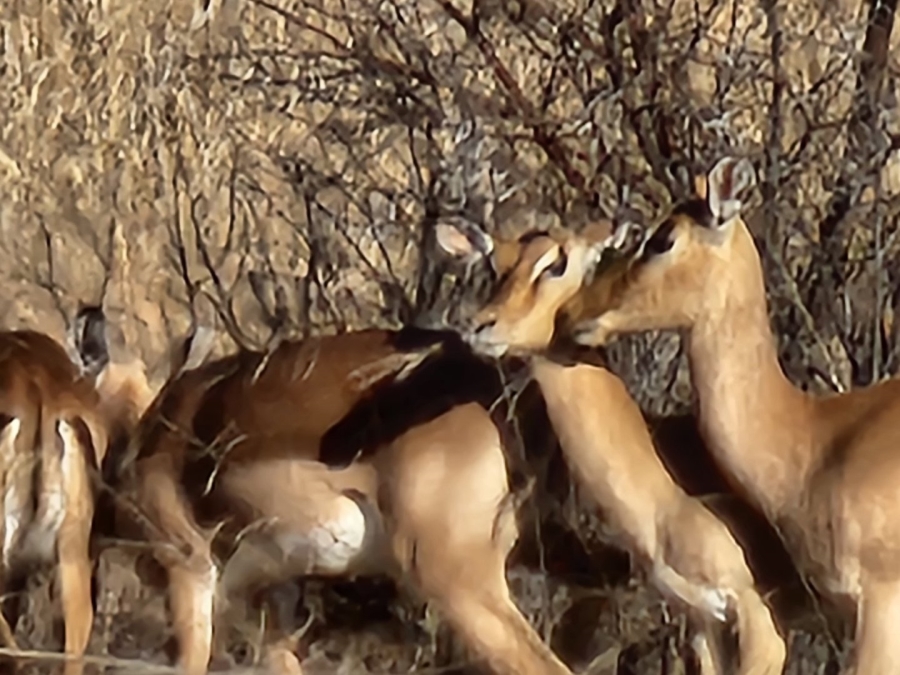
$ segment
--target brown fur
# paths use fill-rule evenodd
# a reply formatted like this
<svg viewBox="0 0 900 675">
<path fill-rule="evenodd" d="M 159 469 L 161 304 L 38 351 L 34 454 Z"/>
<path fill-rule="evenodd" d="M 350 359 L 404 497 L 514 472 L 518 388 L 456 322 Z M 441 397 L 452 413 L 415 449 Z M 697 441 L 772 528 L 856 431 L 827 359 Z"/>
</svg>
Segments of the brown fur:
<svg viewBox="0 0 900 675">
<path fill-rule="evenodd" d="M 470 321 L 457 329 L 474 348 L 495 355 L 512 352 L 532 355 L 532 370 L 547 403 L 548 412 L 567 461 L 621 534 L 623 544 L 641 560 L 662 592 L 686 605 L 699 624 L 701 639 L 696 642 L 702 668 L 715 671 L 721 667 L 714 656 L 716 616 L 727 608 L 736 614 L 740 646 L 740 673 L 781 673 L 785 659 L 785 644 L 772 620 L 770 610 L 759 595 L 741 549 L 726 526 L 671 478 L 656 452 L 642 414 L 620 380 L 605 368 L 585 364 L 566 367 L 538 354 L 549 349 L 556 311 L 578 292 L 584 278 L 591 275 L 599 257 L 587 240 L 569 235 L 547 234 L 519 240 L 520 254 L 490 303 L 473 314 Z"/>
<path fill-rule="evenodd" d="M 497 372 L 464 352 L 447 347 L 398 383 L 392 373 L 426 357 L 440 341 L 433 332 L 372 330 L 283 344 L 268 356 L 245 351 L 183 371 L 168 381 L 142 419 L 120 472 L 122 492 L 134 496 L 144 534 L 154 545 L 154 554 L 167 570 L 180 664 L 189 675 L 205 673 L 211 652 L 214 616 L 233 609 L 228 601 L 233 595 L 304 573 L 331 575 L 389 574 L 438 607 L 472 650 L 498 673 L 536 675 L 570 673 L 514 607 L 505 578 L 505 561 L 517 535 L 514 514 L 505 507 L 510 487 L 500 430 L 485 409 L 500 395 Z M 214 555 L 225 561 L 217 571 Z"/>
<path fill-rule="evenodd" d="M 94 495 L 91 473 L 99 469 L 107 453 L 108 432 L 99 409 L 99 397 L 88 381 L 82 378 L 61 345 L 48 336 L 34 331 L 20 330 L 0 332 L 0 411 L 9 425 L 16 421 L 21 426 L 13 447 L 6 433 L 3 440 L 4 539 L 3 575 L 5 579 L 20 574 L 26 564 L 58 562 L 65 630 L 65 652 L 77 658 L 85 652 L 93 620 L 89 540 L 94 509 Z M 79 660 L 66 662 L 65 675 L 79 675 L 84 667 Z"/>
<path fill-rule="evenodd" d="M 747 160 L 724 159 L 712 170 L 699 195 L 663 220 L 656 232 L 656 244 L 672 245 L 662 253 L 638 255 L 585 287 L 582 299 L 566 308 L 575 338 L 583 344 L 603 344 L 617 334 L 654 329 L 685 330 L 702 434 L 731 480 L 781 528 L 792 554 L 816 586 L 842 608 L 848 600 L 857 622 L 854 674 L 879 675 L 900 671 L 900 645 L 894 635 L 900 614 L 900 524 L 896 517 L 900 479 L 900 428 L 895 421 L 900 411 L 900 380 L 894 379 L 841 394 L 817 397 L 791 384 L 780 367 L 776 345 L 769 324 L 763 268 L 752 237 L 739 213 L 741 189 L 754 182 Z M 587 299 L 600 287 L 599 300 Z"/>
</svg>

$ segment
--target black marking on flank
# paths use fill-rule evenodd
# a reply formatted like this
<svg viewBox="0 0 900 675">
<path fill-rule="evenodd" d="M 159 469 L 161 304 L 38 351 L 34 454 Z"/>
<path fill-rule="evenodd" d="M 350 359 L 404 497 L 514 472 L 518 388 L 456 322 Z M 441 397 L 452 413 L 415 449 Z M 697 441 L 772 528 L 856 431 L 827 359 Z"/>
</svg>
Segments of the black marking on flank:
<svg viewBox="0 0 900 675">
<path fill-rule="evenodd" d="M 655 256 L 666 252 L 672 248 L 674 242 L 672 236 L 676 222 L 673 218 L 669 218 L 656 229 L 645 243 L 642 256 L 645 261 Z"/>
</svg>

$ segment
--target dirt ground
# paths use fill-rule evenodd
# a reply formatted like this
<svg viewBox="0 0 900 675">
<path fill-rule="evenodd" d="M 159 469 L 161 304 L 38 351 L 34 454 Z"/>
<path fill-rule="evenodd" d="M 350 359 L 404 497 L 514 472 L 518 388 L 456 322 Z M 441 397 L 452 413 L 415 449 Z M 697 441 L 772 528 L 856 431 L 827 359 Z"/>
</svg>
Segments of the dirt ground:
<svg viewBox="0 0 900 675">
<path fill-rule="evenodd" d="M 628 560 L 618 551 L 599 546 L 585 567 L 595 570 L 598 563 L 608 572 L 599 579 L 571 569 L 552 576 L 538 567 L 514 563 L 508 571 L 516 600 L 551 641 L 552 646 L 577 673 L 658 675 L 693 672 L 684 618 L 663 604 L 659 595 L 638 578 L 628 578 Z M 401 596 L 389 580 L 372 579 L 357 581 L 303 580 L 294 588 L 279 591 L 288 602 L 296 602 L 296 623 L 303 631 L 297 650 L 306 673 L 372 674 L 403 673 L 480 673 L 447 630 L 410 598 Z M 106 672 L 143 674 L 152 665 L 169 666 L 172 654 L 167 608 L 159 571 L 135 552 L 113 546 L 101 552 L 96 571 L 96 616 L 89 654 L 109 658 Z M 49 573 L 30 577 L 15 632 L 20 648 L 55 652 L 62 648 L 60 615 Z M 790 650 L 789 675 L 807 675 L 834 672 L 841 659 L 823 630 L 789 629 Z M 225 672 L 266 672 L 260 661 L 261 624 L 229 627 L 225 650 L 215 655 L 212 669 Z M 35 660 L 22 669 L 28 673 L 52 672 L 52 665 Z"/>
</svg>

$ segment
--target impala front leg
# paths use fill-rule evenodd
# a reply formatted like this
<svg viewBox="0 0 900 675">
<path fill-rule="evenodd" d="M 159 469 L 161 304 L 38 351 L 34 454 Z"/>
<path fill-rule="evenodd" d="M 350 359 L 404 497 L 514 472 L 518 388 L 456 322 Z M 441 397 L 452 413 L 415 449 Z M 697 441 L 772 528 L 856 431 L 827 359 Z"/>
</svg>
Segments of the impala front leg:
<svg viewBox="0 0 900 675">
<path fill-rule="evenodd" d="M 858 615 L 856 625 L 856 634 L 855 655 L 846 675 L 886 675 L 897 673 L 900 668 L 900 647 L 896 638 L 897 625 L 900 620 L 900 581 L 884 579 L 868 580 L 864 582 L 862 596 L 858 602 Z"/>
</svg>

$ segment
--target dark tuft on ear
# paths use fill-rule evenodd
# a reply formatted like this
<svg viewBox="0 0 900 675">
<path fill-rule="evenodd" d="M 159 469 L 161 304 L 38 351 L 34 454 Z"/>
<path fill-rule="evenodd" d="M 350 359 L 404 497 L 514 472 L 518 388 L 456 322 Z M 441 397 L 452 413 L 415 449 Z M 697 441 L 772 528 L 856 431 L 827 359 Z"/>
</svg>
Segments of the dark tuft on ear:
<svg viewBox="0 0 900 675">
<path fill-rule="evenodd" d="M 96 376 L 109 362 L 109 352 L 106 334 L 106 319 L 102 309 L 98 306 L 92 305 L 80 306 L 73 323 L 71 340 L 76 353 L 81 363 L 82 370 L 92 376 Z"/>
</svg>

